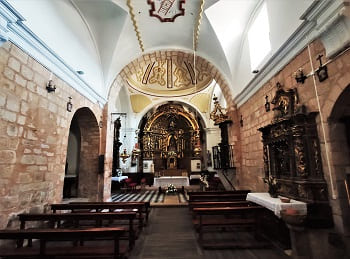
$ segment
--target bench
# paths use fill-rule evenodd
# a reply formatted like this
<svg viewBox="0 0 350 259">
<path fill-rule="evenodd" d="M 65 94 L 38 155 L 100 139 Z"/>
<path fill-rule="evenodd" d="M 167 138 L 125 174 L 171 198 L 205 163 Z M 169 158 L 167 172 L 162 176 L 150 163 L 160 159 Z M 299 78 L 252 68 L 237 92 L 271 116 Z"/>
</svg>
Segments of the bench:
<svg viewBox="0 0 350 259">
<path fill-rule="evenodd" d="M 215 194 L 219 195 L 224 194 L 246 194 L 252 192 L 249 190 L 231 190 L 229 191 L 191 191 L 186 194 L 191 195 L 200 195 Z"/>
<path fill-rule="evenodd" d="M 91 220 L 96 227 L 102 227 L 102 220 L 107 221 L 107 226 L 111 226 L 115 221 L 128 220 L 128 228 L 127 230 L 128 234 L 127 238 L 129 241 L 129 249 L 132 249 L 135 243 L 135 238 L 136 236 L 133 225 L 133 222 L 136 217 L 136 212 L 123 212 L 101 213 L 63 213 L 41 214 L 28 214 L 26 213 L 18 215 L 20 222 L 20 229 L 26 229 L 26 222 L 41 222 L 39 223 L 48 222 L 48 228 L 61 228 L 64 224 L 64 228 L 69 227 L 78 228 L 91 226 Z M 31 246 L 31 240 L 28 240 L 28 245 Z"/>
<path fill-rule="evenodd" d="M 219 194 L 210 194 L 210 192 L 207 193 L 209 194 L 202 194 L 196 195 L 198 194 L 189 195 L 189 202 L 200 201 L 242 201 L 246 200 L 247 193 L 241 193 L 235 194 L 237 193 Z"/>
<path fill-rule="evenodd" d="M 205 227 L 224 227 L 228 226 L 243 227 L 248 228 L 246 227 L 257 229 L 256 225 L 259 211 L 264 210 L 264 207 L 260 206 L 247 206 L 243 207 L 220 207 L 198 208 L 193 208 L 193 212 L 195 213 L 196 217 L 193 221 L 198 233 L 198 240 L 203 248 L 228 248 L 237 247 L 237 244 L 230 244 L 217 242 L 213 243 L 208 243 L 203 240 L 203 233 Z"/>
<path fill-rule="evenodd" d="M 138 205 L 142 204 L 143 205 L 142 212 L 143 213 L 145 214 L 146 224 L 148 221 L 148 220 L 150 209 L 150 203 L 149 201 L 147 202 L 71 202 L 68 204 L 96 204 L 107 205 L 111 205 L 111 203 L 114 207 L 114 204 L 128 204 L 132 206 L 133 205 Z"/>
<path fill-rule="evenodd" d="M 105 210 L 112 212 L 118 210 L 131 210 L 137 213 L 137 217 L 139 221 L 138 226 L 140 233 L 143 227 L 143 212 L 145 207 L 145 203 L 125 202 L 118 203 L 80 203 L 58 204 L 51 204 L 51 209 L 54 214 L 59 210 L 67 211 L 71 211 L 72 213 L 81 212 L 90 212 L 92 213 L 97 212 L 101 212 Z"/>
<path fill-rule="evenodd" d="M 124 251 L 119 246 L 119 237 L 125 232 L 125 228 L 115 227 L 108 228 L 71 229 L 31 229 L 9 230 L 0 230 L 0 239 L 4 240 L 39 239 L 39 247 L 8 247 L 0 248 L 0 257 L 9 258 L 53 258 L 56 256 L 73 258 L 92 256 L 95 258 L 100 258 L 108 256 L 110 258 L 122 258 Z M 59 246 L 51 247 L 46 246 L 49 241 L 54 241 L 56 245 L 58 241 L 71 241 L 75 242 L 79 240 L 85 240 L 83 241 L 94 240 L 97 242 L 108 240 L 113 240 L 113 245 L 98 245 L 74 246 L 61 242 Z"/>
<path fill-rule="evenodd" d="M 253 203 L 248 201 L 231 201 L 213 202 L 207 202 L 203 201 L 205 202 L 189 202 L 189 210 L 193 212 L 193 209 L 196 208 L 201 208 L 220 207 L 239 207 L 252 206 L 257 205 Z M 193 218 L 195 218 L 195 213 L 193 213 Z"/>
</svg>

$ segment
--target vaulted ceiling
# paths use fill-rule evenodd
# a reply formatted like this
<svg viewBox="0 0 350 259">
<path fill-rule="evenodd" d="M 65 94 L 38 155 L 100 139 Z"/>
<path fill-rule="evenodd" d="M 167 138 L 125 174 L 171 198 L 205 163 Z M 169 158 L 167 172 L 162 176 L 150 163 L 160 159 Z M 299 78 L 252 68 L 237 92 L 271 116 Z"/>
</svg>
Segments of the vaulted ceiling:
<svg viewBox="0 0 350 259">
<path fill-rule="evenodd" d="M 295 0 L 291 1 L 275 0 L 141 0 L 6 0 L 26 19 L 22 22 L 59 57 L 75 71 L 83 71 L 84 75 L 78 75 L 101 96 L 107 99 L 109 89 L 113 81 L 123 68 L 146 53 L 150 53 L 160 50 L 178 50 L 195 54 L 208 61 L 218 69 L 231 88 L 233 96 L 238 95 L 254 77 L 250 68 L 247 38 L 247 31 L 262 4 L 266 3 L 269 16 L 271 49 L 270 57 L 274 55 L 279 49 L 299 27 L 304 22 L 298 18 L 311 6 L 318 1 L 308 0 Z M 167 2 L 171 5 L 165 12 L 160 9 L 166 7 Z M 153 15 L 151 15 L 152 3 L 154 8 Z M 157 15 L 164 17 L 162 21 Z M 167 19 L 172 21 L 163 21 Z"/>
</svg>

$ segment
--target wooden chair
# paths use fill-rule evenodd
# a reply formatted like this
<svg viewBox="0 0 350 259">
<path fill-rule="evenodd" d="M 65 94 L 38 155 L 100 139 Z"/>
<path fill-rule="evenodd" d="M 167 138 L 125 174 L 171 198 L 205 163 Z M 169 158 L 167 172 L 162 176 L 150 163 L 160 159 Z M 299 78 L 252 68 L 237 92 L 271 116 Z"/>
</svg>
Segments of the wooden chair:
<svg viewBox="0 0 350 259">
<path fill-rule="evenodd" d="M 129 178 L 125 180 L 126 190 L 129 191 L 135 191 L 136 189 L 137 183 L 133 182 L 134 181 L 130 178 Z"/>
<path fill-rule="evenodd" d="M 145 188 L 147 183 L 146 178 L 142 178 L 140 184 L 141 188 L 140 186 L 140 190 L 145 190 Z"/>
</svg>

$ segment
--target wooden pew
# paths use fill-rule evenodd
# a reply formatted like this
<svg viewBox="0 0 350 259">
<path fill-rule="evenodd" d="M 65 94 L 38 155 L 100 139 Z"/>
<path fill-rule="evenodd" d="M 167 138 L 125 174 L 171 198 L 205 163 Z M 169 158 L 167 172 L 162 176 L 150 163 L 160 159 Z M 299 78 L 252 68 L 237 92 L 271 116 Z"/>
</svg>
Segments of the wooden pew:
<svg viewBox="0 0 350 259">
<path fill-rule="evenodd" d="M 198 240 L 201 245 L 205 248 L 232 248 L 233 244 L 222 243 L 218 242 L 211 244 L 206 243 L 203 239 L 203 233 L 205 227 L 223 227 L 227 226 L 246 227 L 256 227 L 258 215 L 258 212 L 266 208 L 260 206 L 247 206 L 243 207 L 221 207 L 199 208 L 193 208 L 193 212 L 196 214 L 197 218 L 192 221 L 197 228 L 198 234 Z"/>
<path fill-rule="evenodd" d="M 89 226 L 91 227 L 91 221 L 95 222 L 95 227 L 102 227 L 102 221 L 104 220 L 108 222 L 108 226 L 112 225 L 114 221 L 127 220 L 128 222 L 128 226 L 127 233 L 128 231 L 129 248 L 130 250 L 134 246 L 136 234 L 134 229 L 133 222 L 136 217 L 136 212 L 125 212 L 99 213 L 69 213 L 35 214 L 26 214 L 26 213 L 18 215 L 20 222 L 20 229 L 26 229 L 26 222 L 32 222 L 34 221 L 43 223 L 44 222 L 48 222 L 50 228 L 60 228 L 64 223 L 64 228 L 68 227 L 79 228 Z M 31 244 L 31 240 L 28 241 L 29 247 Z"/>
<path fill-rule="evenodd" d="M 255 205 L 257 205 L 253 203 L 248 201 L 200 201 L 196 202 L 192 201 L 193 202 L 189 202 L 188 206 L 190 211 L 193 211 L 194 208 L 201 208 L 220 207 L 238 207 Z"/>
<path fill-rule="evenodd" d="M 115 204 L 126 204 L 124 203 L 131 204 L 138 204 L 136 205 L 142 204 L 144 206 L 142 211 L 145 215 L 146 222 L 147 224 L 150 210 L 150 202 L 137 202 L 131 201 L 133 202 L 71 202 L 68 204 L 100 204 L 104 205 Z"/>
<path fill-rule="evenodd" d="M 114 258 L 121 258 L 123 252 L 119 245 L 119 237 L 125 232 L 125 228 L 115 227 L 108 228 L 99 228 L 77 229 L 32 229 L 10 230 L 0 230 L 0 239 L 5 240 L 32 239 L 39 239 L 39 247 L 22 247 L 16 248 L 6 247 L 0 249 L 0 257 L 11 258 L 54 258 L 55 256 L 75 258 L 90 256 L 94 256 L 96 258 L 100 258 L 103 256 L 108 256 Z M 75 247 L 63 243 L 62 245 L 53 247 L 47 247 L 47 242 L 54 241 L 54 242 L 63 241 L 76 241 L 79 240 L 94 240 L 98 241 L 113 240 L 113 246 L 103 246 L 91 245 Z"/>
<path fill-rule="evenodd" d="M 116 210 L 132 210 L 136 212 L 137 212 L 139 222 L 138 227 L 140 232 L 141 231 L 143 227 L 143 213 L 145 205 L 145 204 L 141 203 L 129 202 L 122 202 L 118 203 L 111 203 L 103 204 L 95 203 L 97 204 L 91 203 L 79 203 L 75 204 L 71 203 L 67 204 L 51 204 L 51 209 L 53 213 L 55 213 L 59 210 L 70 211 L 75 213 L 84 211 L 87 212 L 87 211 L 92 212 L 100 212 L 104 210 L 108 210 L 108 211 L 112 212 Z"/>
<path fill-rule="evenodd" d="M 247 193 L 241 193 L 235 194 L 237 193 L 229 194 L 210 194 L 210 192 L 207 193 L 209 194 L 201 194 L 197 195 L 193 194 L 194 195 L 189 195 L 189 202 L 200 201 L 242 201 L 246 200 Z"/>
<path fill-rule="evenodd" d="M 251 190 L 231 190 L 227 191 L 190 191 L 186 193 L 189 195 L 200 195 L 215 194 L 219 194 L 217 195 L 224 194 L 246 194 L 251 192 Z"/>
</svg>

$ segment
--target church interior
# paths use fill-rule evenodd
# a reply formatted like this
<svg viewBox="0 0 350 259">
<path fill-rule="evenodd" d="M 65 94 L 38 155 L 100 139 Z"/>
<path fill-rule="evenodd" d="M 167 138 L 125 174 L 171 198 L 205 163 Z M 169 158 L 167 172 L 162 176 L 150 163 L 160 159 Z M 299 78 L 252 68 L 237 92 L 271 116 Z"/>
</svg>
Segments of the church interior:
<svg viewBox="0 0 350 259">
<path fill-rule="evenodd" d="M 350 0 L 72 0 L 0 0 L 0 258 L 189 258 L 350 258 Z M 81 227 L 86 220 L 97 222 L 93 227 Z M 100 223 L 118 221 L 128 222 L 124 226 Z M 253 236 L 254 241 L 243 242 L 245 235 Z M 219 236 L 227 241 L 220 243 L 215 240 Z M 126 252 L 121 248 L 125 242 Z"/>
</svg>

